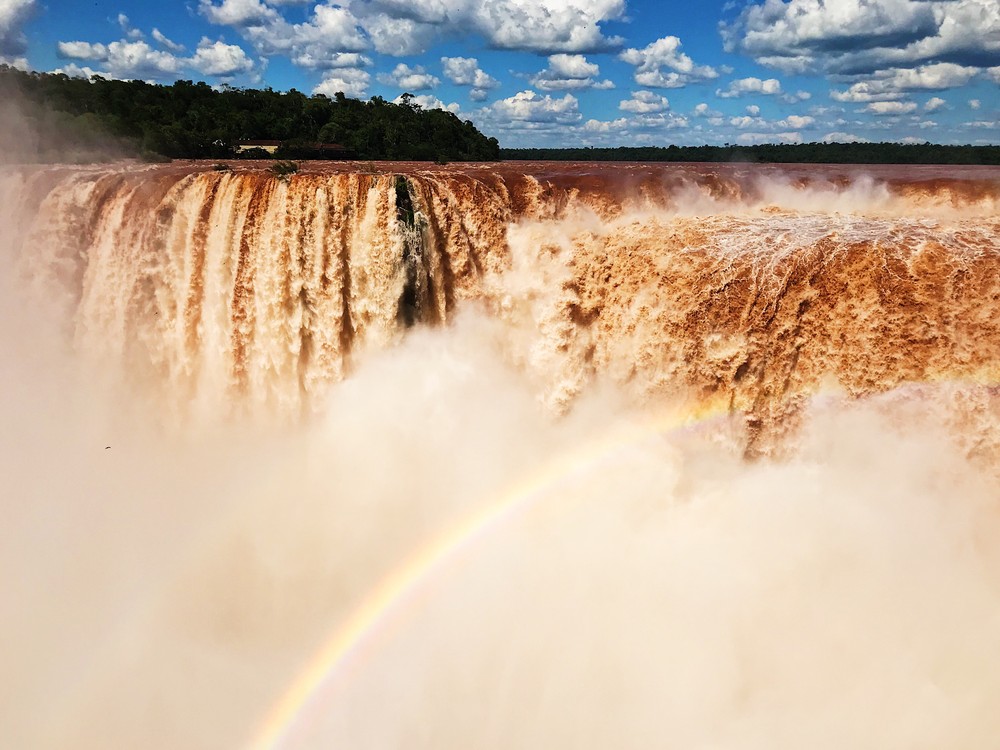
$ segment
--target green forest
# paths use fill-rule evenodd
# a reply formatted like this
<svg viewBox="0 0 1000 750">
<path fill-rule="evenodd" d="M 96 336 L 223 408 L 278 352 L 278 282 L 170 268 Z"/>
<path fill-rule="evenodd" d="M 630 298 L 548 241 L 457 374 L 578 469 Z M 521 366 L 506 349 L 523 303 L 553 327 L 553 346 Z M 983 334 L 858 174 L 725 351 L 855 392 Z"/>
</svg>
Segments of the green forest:
<svg viewBox="0 0 1000 750">
<path fill-rule="evenodd" d="M 1000 146 L 913 144 L 882 142 L 878 143 L 824 143 L 703 146 L 631 147 L 608 148 L 514 149 L 501 149 L 500 158 L 508 160 L 603 161 L 642 162 L 740 162 L 763 163 L 816 163 L 1000 165 Z"/>
<path fill-rule="evenodd" d="M 1000 164 L 1000 146 L 875 143 L 827 143 L 702 146 L 501 149 L 496 139 L 484 136 L 470 120 L 463 121 L 450 111 L 421 109 L 407 93 L 398 104 L 374 97 L 367 102 L 343 96 L 306 95 L 296 90 L 214 88 L 203 82 L 178 81 L 169 86 L 136 81 L 109 80 L 96 75 L 90 80 L 58 74 L 31 73 L 0 65 L 0 126 L 7 140 L 6 157 L 23 160 L 88 162 L 135 156 L 152 161 L 174 158 L 211 159 L 234 158 L 234 144 L 244 140 L 274 140 L 283 142 L 276 158 L 311 158 L 310 145 L 335 142 L 347 148 L 350 157 L 367 160 L 469 161 L 528 160 L 656 162 L 691 162 Z"/>
<path fill-rule="evenodd" d="M 217 90 L 203 82 L 180 81 L 168 86 L 136 81 L 109 80 L 96 76 L 89 80 L 59 74 L 29 73 L 0 65 L 0 100 L 8 111 L 0 115 L 13 156 L 44 161 L 87 161 L 138 155 L 154 161 L 160 158 L 231 158 L 237 140 L 281 140 L 286 147 L 279 156 L 301 157 L 309 143 L 337 143 L 347 147 L 355 158 L 442 161 L 489 161 L 499 159 L 499 143 L 449 111 L 423 109 L 405 95 L 399 105 L 375 96 L 366 102 L 343 96 L 306 95 L 301 92 L 228 88 Z M 11 102 L 18 102 L 17 118 L 9 111 Z"/>
</svg>

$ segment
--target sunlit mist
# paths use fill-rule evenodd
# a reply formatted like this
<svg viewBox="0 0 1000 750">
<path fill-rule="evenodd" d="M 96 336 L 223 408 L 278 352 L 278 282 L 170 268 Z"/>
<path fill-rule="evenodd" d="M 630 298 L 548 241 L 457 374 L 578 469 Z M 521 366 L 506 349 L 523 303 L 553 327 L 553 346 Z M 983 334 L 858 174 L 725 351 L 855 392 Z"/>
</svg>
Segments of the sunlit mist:
<svg viewBox="0 0 1000 750">
<path fill-rule="evenodd" d="M 994 169 L 518 164 L 451 166 L 313 164 L 283 180 L 256 166 L 216 172 L 197 162 L 164 166 L 6 167 L 0 170 L 0 437 L 0 746 L 15 748 L 603 748 L 708 747 L 738 750 L 993 748 L 1000 733 L 1000 393 L 1000 172 Z"/>
</svg>

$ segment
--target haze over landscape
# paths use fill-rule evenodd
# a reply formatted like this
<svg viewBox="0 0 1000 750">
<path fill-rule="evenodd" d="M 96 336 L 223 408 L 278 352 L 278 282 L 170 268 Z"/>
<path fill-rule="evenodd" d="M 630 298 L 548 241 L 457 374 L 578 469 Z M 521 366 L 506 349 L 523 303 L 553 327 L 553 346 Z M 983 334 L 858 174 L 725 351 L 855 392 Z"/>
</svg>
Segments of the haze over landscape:
<svg viewBox="0 0 1000 750">
<path fill-rule="evenodd" d="M 766 2 L 621 0 L 411 0 L 356 0 L 340 3 L 264 0 L 209 0 L 157 4 L 140 1 L 2 0 L 0 7 L 0 62 L 40 71 L 169 82 L 180 79 L 318 93 L 393 99 L 408 91 L 424 107 L 446 107 L 507 147 L 583 145 L 635 145 L 884 141 L 986 144 L 1000 140 L 1000 7 L 992 0 L 770 0 Z"/>
</svg>

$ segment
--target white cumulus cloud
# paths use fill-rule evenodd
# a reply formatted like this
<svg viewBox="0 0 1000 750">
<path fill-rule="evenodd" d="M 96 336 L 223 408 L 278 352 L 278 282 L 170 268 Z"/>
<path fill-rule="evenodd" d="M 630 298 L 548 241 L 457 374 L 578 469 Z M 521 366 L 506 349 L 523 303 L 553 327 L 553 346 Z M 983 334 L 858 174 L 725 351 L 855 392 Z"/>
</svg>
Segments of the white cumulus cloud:
<svg viewBox="0 0 1000 750">
<path fill-rule="evenodd" d="M 620 118 L 610 121 L 602 121 L 594 119 L 587 120 L 582 127 L 585 132 L 592 133 L 601 133 L 622 132 L 628 128 L 629 122 L 627 118 Z"/>
<path fill-rule="evenodd" d="M 625 9 L 625 0 L 447 0 L 404 0 L 398 4 L 402 9 L 402 15 L 411 17 L 422 12 L 444 32 L 462 34 L 473 31 L 483 35 L 492 46 L 505 49 L 525 50 L 544 53 L 582 53 L 606 50 L 620 45 L 621 39 L 605 37 L 600 27 L 601 23 L 623 17 Z M 390 3 L 375 4 L 385 7 Z"/>
<path fill-rule="evenodd" d="M 630 48 L 622 52 L 618 57 L 623 61 L 635 66 L 634 79 L 638 85 L 650 88 L 678 88 L 693 82 L 718 78 L 718 72 L 710 66 L 695 64 L 687 54 L 680 51 L 682 44 L 677 36 L 668 36 L 657 40 L 642 49 Z"/>
<path fill-rule="evenodd" d="M 851 74 L 868 73 L 889 67 L 907 67 L 930 61 L 975 65 L 976 61 L 996 56 L 1000 51 L 1000 4 L 993 0 L 786 0 L 756 0 L 748 5 L 733 22 L 721 25 L 726 50 L 745 53 L 761 64 L 790 72 L 814 71 Z"/>
<path fill-rule="evenodd" d="M 959 65 L 952 63 L 937 63 L 909 68 L 890 68 L 876 73 L 866 79 L 855 83 L 845 90 L 832 90 L 829 95 L 837 101 L 862 102 L 897 99 L 902 98 L 903 92 L 919 90 L 942 90 L 964 86 L 979 73 L 979 68 Z"/>
<path fill-rule="evenodd" d="M 371 76 L 367 71 L 357 68 L 338 68 L 327 73 L 322 80 L 313 90 L 313 94 L 323 94 L 332 98 L 340 91 L 347 97 L 364 98 Z"/>
<path fill-rule="evenodd" d="M 270 22 L 271 23 L 281 20 L 280 14 L 260 0 L 223 0 L 218 6 L 210 0 L 200 0 L 199 7 L 201 12 L 210 23 L 240 27 Z"/>
<path fill-rule="evenodd" d="M 964 66 L 953 63 L 943 62 L 919 66 L 915 68 L 891 69 L 879 74 L 877 79 L 883 82 L 887 87 L 899 90 L 942 90 L 962 86 L 968 83 L 979 71 L 975 66 Z"/>
<path fill-rule="evenodd" d="M 937 97 L 933 97 L 924 104 L 924 112 L 934 112 L 942 108 L 946 105 L 946 101 L 944 99 Z"/>
<path fill-rule="evenodd" d="M 422 23 L 407 17 L 398 18 L 380 14 L 376 14 L 365 18 L 358 18 L 357 22 L 371 40 L 372 45 L 377 52 L 392 56 L 419 55 L 425 52 L 433 42 L 438 31 L 435 26 Z"/>
<path fill-rule="evenodd" d="M 201 12 L 211 23 L 236 27 L 260 56 L 285 55 L 296 65 L 308 69 L 323 70 L 346 67 L 342 54 L 357 54 L 370 49 L 371 43 L 360 26 L 359 21 L 348 8 L 330 5 L 317 5 L 304 23 L 290 23 L 276 10 L 258 0 L 225 0 L 217 5 L 210 0 L 201 0 L 199 7 Z M 364 64 L 370 64 L 369 60 L 365 58 Z"/>
<path fill-rule="evenodd" d="M 730 125 L 739 129 L 745 129 L 753 127 L 760 128 L 766 127 L 767 123 L 762 118 L 750 116 L 734 116 L 729 119 L 729 123 Z"/>
<path fill-rule="evenodd" d="M 793 104 L 811 99 L 812 95 L 809 91 L 800 90 L 793 93 L 786 93 L 781 95 L 781 100 L 786 103 Z"/>
<path fill-rule="evenodd" d="M 151 35 L 156 42 L 171 52 L 178 54 L 183 53 L 185 49 L 184 45 L 175 42 L 167 37 L 157 28 L 153 28 Z"/>
<path fill-rule="evenodd" d="M 470 98 L 474 101 L 483 101 L 487 96 L 489 90 L 499 87 L 500 82 L 482 70 L 476 58 L 454 57 L 442 57 L 441 61 L 444 74 L 453 84 L 470 87 Z"/>
<path fill-rule="evenodd" d="M 205 76 L 229 77 L 252 72 L 254 65 L 252 61 L 241 47 L 218 41 L 213 42 L 207 38 L 202 38 L 195 53 L 189 60 L 190 66 Z"/>
<path fill-rule="evenodd" d="M 599 66 L 588 61 L 584 55 L 559 53 L 549 56 L 548 67 L 531 78 L 532 85 L 544 91 L 598 89 L 605 89 L 614 88 L 614 83 L 609 80 L 600 81 L 596 79 L 600 72 Z"/>
<path fill-rule="evenodd" d="M 488 109 L 498 120 L 505 121 L 536 123 L 577 123 L 581 118 L 577 99 L 571 94 L 566 94 L 559 99 L 547 94 L 543 96 L 532 90 L 525 90 L 509 98 L 494 102 Z"/>
<path fill-rule="evenodd" d="M 432 95 L 415 95 L 408 98 L 410 102 L 417 105 L 423 109 L 439 109 L 451 112 L 455 114 L 459 114 L 461 110 L 460 106 L 456 103 L 445 104 L 442 100 Z M 403 103 L 403 94 L 392 101 L 398 104 Z"/>
<path fill-rule="evenodd" d="M 684 116 L 661 112 L 661 113 L 640 114 L 632 118 L 630 122 L 632 127 L 647 130 L 675 130 L 687 128 L 690 122 Z"/>
<path fill-rule="evenodd" d="M 23 26 L 37 6 L 35 0 L 0 0 L 0 62 L 11 59 L 26 52 L 26 41 L 22 31 Z"/>
<path fill-rule="evenodd" d="M 828 133 L 821 139 L 825 143 L 866 143 L 870 142 L 868 139 L 854 134 L 837 131 Z"/>
<path fill-rule="evenodd" d="M 801 134 L 797 132 L 765 133 L 752 132 L 742 133 L 736 138 L 738 142 L 746 145 L 769 143 L 798 144 L 803 142 Z"/>
<path fill-rule="evenodd" d="M 798 130 L 809 127 L 815 123 L 815 119 L 811 116 L 789 115 L 783 119 L 775 121 L 769 121 L 752 113 L 748 115 L 731 117 L 728 121 L 730 125 L 741 130 L 747 130 L 753 128 L 757 134 L 767 131 L 783 131 Z M 759 113 L 759 108 L 753 107 L 748 107 L 748 111 L 756 109 Z"/>
<path fill-rule="evenodd" d="M 107 53 L 103 60 L 105 69 L 113 77 L 125 79 L 146 79 L 167 78 L 177 74 L 184 68 L 185 61 L 169 52 L 154 49 L 144 41 L 121 41 L 112 42 L 106 46 Z"/>
<path fill-rule="evenodd" d="M 599 75 L 599 65 L 588 61 L 584 55 L 577 54 L 573 55 L 561 53 L 549 56 L 549 69 L 556 77 L 581 79 L 589 78 Z"/>
<path fill-rule="evenodd" d="M 241 47 L 202 37 L 193 56 L 181 57 L 172 52 L 153 48 L 145 41 L 129 41 L 124 39 L 105 44 L 80 41 L 59 42 L 56 49 L 61 58 L 99 62 L 103 65 L 100 70 L 72 65 L 65 66 L 58 71 L 71 75 L 88 76 L 96 74 L 115 79 L 162 79 L 177 76 L 186 68 L 190 68 L 205 76 L 227 78 L 252 72 L 255 66 L 253 62 Z M 173 45 L 177 50 L 181 45 Z"/>
<path fill-rule="evenodd" d="M 638 91 L 632 93 L 630 98 L 619 103 L 619 109 L 638 114 L 645 114 L 661 112 L 669 110 L 670 105 L 667 98 L 649 91 Z"/>
<path fill-rule="evenodd" d="M 891 101 L 876 101 L 868 104 L 864 109 L 865 112 L 881 116 L 884 115 L 899 115 L 913 113 L 917 108 L 917 104 L 913 102 Z"/>
<path fill-rule="evenodd" d="M 89 79 L 96 75 L 99 75 L 105 78 L 111 78 L 106 72 L 94 70 L 88 66 L 80 66 L 74 63 L 69 63 L 49 71 L 54 74 L 62 74 L 71 77 Z"/>
<path fill-rule="evenodd" d="M 377 77 L 380 82 L 386 85 L 394 86 L 409 91 L 418 91 L 432 89 L 440 83 L 440 79 L 426 71 L 423 66 L 418 65 L 414 67 L 401 63 L 396 65 L 391 73 L 380 73 Z"/>
<path fill-rule="evenodd" d="M 903 98 L 903 93 L 899 91 L 888 90 L 885 86 L 873 81 L 861 81 L 853 84 L 847 90 L 832 90 L 828 93 L 831 99 L 842 102 L 861 103 L 877 101 L 883 101 Z"/>
<path fill-rule="evenodd" d="M 134 40 L 142 39 L 144 35 L 142 31 L 132 26 L 132 25 L 127 15 L 123 13 L 119 13 L 117 17 L 118 24 L 127 39 Z"/>
<path fill-rule="evenodd" d="M 715 94 L 721 98 L 732 98 L 752 94 L 777 95 L 782 92 L 781 82 L 776 79 L 762 79 L 754 77 L 733 80 L 725 89 L 718 89 Z"/>
<path fill-rule="evenodd" d="M 800 129 L 809 127 L 815 123 L 815 119 L 811 116 L 801 116 L 792 114 L 781 120 L 776 123 L 777 127 L 791 129 Z"/>
<path fill-rule="evenodd" d="M 107 59 L 108 55 L 108 49 L 106 45 L 98 43 L 92 43 L 81 41 L 57 42 L 57 53 L 59 57 L 71 59 L 82 60 L 102 61 Z"/>
<path fill-rule="evenodd" d="M 268 38 L 300 34 L 308 30 L 290 31 L 289 27 L 323 25 L 318 15 L 339 11 L 349 16 L 377 52 L 397 56 L 423 53 L 435 39 L 451 36 L 479 34 L 494 48 L 522 50 L 544 53 L 578 53 L 609 50 L 620 46 L 621 39 L 604 35 L 600 24 L 623 17 L 625 0 L 367 0 L 336 5 L 329 3 L 315 5 L 312 16 L 303 24 L 289 24 L 275 8 L 262 0 L 200 0 L 199 9 L 210 22 L 237 27 L 249 38 L 262 45 L 261 54 L 283 54 L 281 44 L 271 44 L 272 52 L 265 52 L 263 46 Z M 336 41 L 330 38 L 325 46 L 334 51 L 362 51 L 359 47 L 337 49 Z"/>
</svg>

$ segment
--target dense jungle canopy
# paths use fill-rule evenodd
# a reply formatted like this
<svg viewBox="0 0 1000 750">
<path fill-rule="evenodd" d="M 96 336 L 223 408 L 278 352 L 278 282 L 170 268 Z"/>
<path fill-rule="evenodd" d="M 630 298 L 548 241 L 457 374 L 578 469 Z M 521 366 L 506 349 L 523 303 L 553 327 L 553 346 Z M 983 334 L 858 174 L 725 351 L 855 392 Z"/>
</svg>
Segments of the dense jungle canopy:
<svg viewBox="0 0 1000 750">
<path fill-rule="evenodd" d="M 108 80 L 95 75 L 91 80 L 58 74 L 29 73 L 0 65 L 0 101 L 18 103 L 18 112 L 0 114 L 14 151 L 44 161 L 84 161 L 130 155 L 178 158 L 231 158 L 235 142 L 242 140 L 278 140 L 287 144 L 290 155 L 300 156 L 305 144 L 322 142 L 343 144 L 356 158 L 455 161 L 490 161 L 499 158 L 499 144 L 450 112 L 438 109 L 424 110 L 407 96 L 398 104 L 376 97 L 366 102 L 336 94 L 334 98 L 302 92 L 228 88 L 217 90 L 202 82 L 178 81 L 168 86 L 137 81 Z"/>
</svg>

